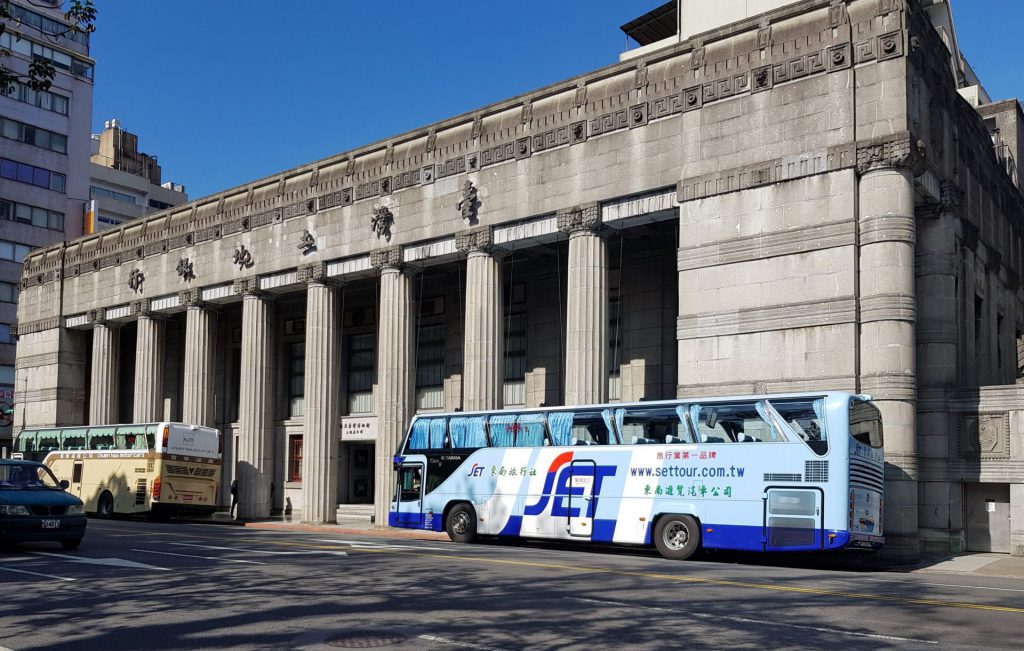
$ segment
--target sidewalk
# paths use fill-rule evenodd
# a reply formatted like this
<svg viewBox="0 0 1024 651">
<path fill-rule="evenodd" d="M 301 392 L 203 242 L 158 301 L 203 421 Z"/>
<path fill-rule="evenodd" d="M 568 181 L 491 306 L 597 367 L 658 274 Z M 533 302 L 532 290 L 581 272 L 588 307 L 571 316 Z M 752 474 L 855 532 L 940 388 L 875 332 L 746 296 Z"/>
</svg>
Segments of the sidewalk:
<svg viewBox="0 0 1024 651">
<path fill-rule="evenodd" d="M 1024 579 L 1024 557 L 995 553 L 975 553 L 940 556 L 925 556 L 918 564 L 901 567 L 891 567 L 884 571 L 908 573 L 926 573 L 972 575 Z M 277 516 L 273 519 L 250 522 L 241 522 L 226 520 L 212 520 L 221 524 L 240 526 L 256 529 L 376 536 L 435 541 L 449 541 L 445 533 L 396 529 L 387 527 L 379 527 L 369 522 L 352 521 L 339 524 L 315 525 L 303 524 L 288 516 Z"/>
</svg>

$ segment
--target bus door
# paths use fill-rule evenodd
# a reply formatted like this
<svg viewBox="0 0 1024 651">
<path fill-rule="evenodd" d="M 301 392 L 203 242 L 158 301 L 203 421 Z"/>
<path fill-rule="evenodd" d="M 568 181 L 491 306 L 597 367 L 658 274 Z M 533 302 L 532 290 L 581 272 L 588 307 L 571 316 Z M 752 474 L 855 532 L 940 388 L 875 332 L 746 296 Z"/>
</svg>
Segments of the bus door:
<svg viewBox="0 0 1024 651">
<path fill-rule="evenodd" d="M 72 470 L 72 474 L 68 491 L 71 494 L 81 499 L 82 497 L 83 461 L 79 459 L 74 461 Z"/>
<path fill-rule="evenodd" d="M 589 460 L 574 460 L 570 466 L 570 475 L 568 485 L 568 532 L 570 536 L 588 538 L 592 536 L 593 524 L 594 490 L 596 471 L 596 462 Z"/>
<path fill-rule="evenodd" d="M 795 488 L 770 488 L 766 491 L 764 515 L 765 547 L 766 551 L 779 550 L 814 550 L 823 548 L 824 532 L 823 493 L 820 488 L 805 489 Z"/>
<path fill-rule="evenodd" d="M 423 509 L 423 502 L 425 478 L 425 465 L 419 461 L 415 463 L 402 463 L 397 466 L 397 476 L 396 487 L 392 509 L 394 513 L 394 524 L 401 526 L 422 526 L 424 522 Z"/>
</svg>

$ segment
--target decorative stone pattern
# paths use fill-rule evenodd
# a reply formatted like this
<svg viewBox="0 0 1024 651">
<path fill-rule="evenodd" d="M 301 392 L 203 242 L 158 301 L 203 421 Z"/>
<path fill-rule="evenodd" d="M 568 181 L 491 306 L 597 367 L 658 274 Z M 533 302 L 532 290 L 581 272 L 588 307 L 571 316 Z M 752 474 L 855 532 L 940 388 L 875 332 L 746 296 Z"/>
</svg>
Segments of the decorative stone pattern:
<svg viewBox="0 0 1024 651">
<path fill-rule="evenodd" d="M 993 413 L 982 412 L 977 414 L 961 415 L 958 421 L 958 430 L 959 456 L 964 459 L 1010 459 L 1010 427 L 1009 414 L 1005 412 Z"/>
<path fill-rule="evenodd" d="M 388 268 L 399 268 L 402 264 L 402 251 L 400 246 L 385 248 L 371 252 L 371 266 L 376 269 L 381 270 Z"/>
<path fill-rule="evenodd" d="M 466 254 L 472 251 L 478 251 L 489 253 L 493 245 L 493 235 L 491 227 L 481 227 L 456 234 L 455 239 L 455 245 L 457 250 L 461 253 Z"/>
<path fill-rule="evenodd" d="M 564 233 L 569 234 L 581 231 L 597 231 L 601 225 L 601 215 L 599 205 L 595 203 L 582 206 L 576 206 L 566 209 L 557 212 L 557 228 Z"/>
<path fill-rule="evenodd" d="M 312 283 L 316 282 L 321 283 L 327 278 L 327 267 L 326 263 L 320 262 L 302 266 L 297 269 L 297 279 L 299 283 Z"/>
</svg>

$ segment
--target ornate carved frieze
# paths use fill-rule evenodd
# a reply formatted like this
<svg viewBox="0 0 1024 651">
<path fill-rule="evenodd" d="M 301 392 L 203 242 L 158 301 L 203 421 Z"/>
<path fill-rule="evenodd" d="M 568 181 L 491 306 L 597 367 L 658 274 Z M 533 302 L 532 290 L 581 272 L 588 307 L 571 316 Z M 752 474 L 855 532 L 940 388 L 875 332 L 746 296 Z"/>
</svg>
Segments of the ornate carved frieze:
<svg viewBox="0 0 1024 651">
<path fill-rule="evenodd" d="M 297 279 L 299 283 L 323 282 L 327 277 L 327 267 L 325 262 L 317 262 L 310 264 L 304 265 L 297 267 Z"/>
<path fill-rule="evenodd" d="M 532 101 L 528 99 L 524 101 L 521 110 L 520 119 L 520 123 L 525 125 L 529 123 L 532 119 L 533 107 Z"/>
<path fill-rule="evenodd" d="M 97 309 L 89 310 L 86 314 L 88 323 L 91 325 L 101 325 L 106 323 L 106 316 L 104 307 Z"/>
<path fill-rule="evenodd" d="M 194 271 L 194 263 L 189 258 L 185 257 L 180 259 L 176 267 L 176 271 L 179 278 L 185 282 L 190 282 L 196 278 Z"/>
<path fill-rule="evenodd" d="M 771 47 L 773 43 L 772 34 L 772 26 L 766 21 L 762 21 L 761 26 L 757 31 L 756 46 L 757 49 L 766 49 Z"/>
<path fill-rule="evenodd" d="M 183 290 L 178 292 L 178 302 L 180 306 L 189 307 L 202 306 L 201 295 L 201 290 L 197 288 Z"/>
<path fill-rule="evenodd" d="M 857 171 L 862 174 L 879 169 L 899 169 L 904 168 L 915 169 L 924 163 L 923 143 L 916 139 L 908 132 L 904 132 L 895 136 L 857 144 Z"/>
<path fill-rule="evenodd" d="M 480 203 L 478 196 L 478 191 L 470 179 L 466 179 L 463 184 L 461 198 L 456 206 L 463 221 L 466 226 L 473 226 L 478 222 L 477 216 Z"/>
<path fill-rule="evenodd" d="M 140 300 L 129 302 L 129 314 L 134 317 L 143 316 L 148 316 L 151 314 L 150 305 L 150 300 L 147 299 Z"/>
<path fill-rule="evenodd" d="M 587 102 L 588 87 L 582 83 L 576 88 L 574 100 L 574 105 L 577 109 L 585 106 Z"/>
<path fill-rule="evenodd" d="M 634 89 L 641 89 L 647 86 L 649 77 L 646 62 L 641 60 L 638 64 L 634 77 Z"/>
<path fill-rule="evenodd" d="M 301 251 L 303 255 L 307 255 L 317 250 L 315 234 L 314 236 L 308 229 L 304 231 L 296 248 Z"/>
<path fill-rule="evenodd" d="M 127 283 L 129 288 L 135 293 L 140 293 L 143 291 L 143 287 L 145 280 L 145 276 L 141 269 L 135 268 L 130 272 L 128 281 Z"/>
<path fill-rule="evenodd" d="M 234 294 L 239 295 L 262 296 L 263 294 L 260 289 L 259 280 L 258 276 L 250 276 L 244 278 L 236 279 L 233 283 L 232 289 Z"/>
<path fill-rule="evenodd" d="M 827 27 L 834 29 L 849 23 L 849 13 L 845 0 L 832 0 L 829 9 L 827 17 Z"/>
<path fill-rule="evenodd" d="M 582 231 L 588 231 L 597 232 L 601 226 L 601 216 L 599 204 L 592 203 L 581 206 L 576 206 L 558 211 L 556 216 L 557 226 L 560 231 L 567 234 Z"/>
<path fill-rule="evenodd" d="M 371 228 L 375 238 L 379 240 L 383 237 L 386 242 L 390 242 L 392 234 L 390 229 L 394 223 L 394 216 L 391 210 L 387 206 L 379 205 L 375 207 L 371 217 Z"/>
<path fill-rule="evenodd" d="M 466 156 L 460 156 L 445 161 L 436 165 L 436 170 L 435 177 L 439 179 L 466 172 Z"/>
<path fill-rule="evenodd" d="M 238 266 L 240 270 L 251 268 L 254 264 L 252 253 L 243 245 L 239 243 L 234 251 L 232 260 L 234 265 Z"/>
<path fill-rule="evenodd" d="M 455 239 L 455 244 L 458 251 L 463 254 L 467 254 L 471 251 L 478 251 L 489 252 L 493 246 L 493 237 L 491 227 L 481 227 L 461 232 L 456 234 Z"/>
<path fill-rule="evenodd" d="M 1009 421 L 1009 414 L 1005 412 L 960 415 L 958 424 L 959 454 L 962 459 L 1010 459 L 1009 434 L 1010 430 Z"/>
<path fill-rule="evenodd" d="M 11 334 L 17 337 L 21 337 L 26 335 L 51 329 L 58 328 L 60 324 L 60 317 L 51 317 L 49 318 L 35 321 L 12 324 L 11 329 Z M 19 365 L 21 363 L 19 358 Z"/>
<path fill-rule="evenodd" d="M 437 136 L 435 131 L 431 130 L 429 133 L 425 143 L 425 153 L 431 153 L 435 150 L 436 146 L 436 140 Z"/>
<path fill-rule="evenodd" d="M 403 262 L 402 255 L 402 250 L 400 246 L 395 246 L 372 251 L 370 257 L 371 266 L 376 269 L 380 270 L 386 268 L 400 268 Z"/>
</svg>

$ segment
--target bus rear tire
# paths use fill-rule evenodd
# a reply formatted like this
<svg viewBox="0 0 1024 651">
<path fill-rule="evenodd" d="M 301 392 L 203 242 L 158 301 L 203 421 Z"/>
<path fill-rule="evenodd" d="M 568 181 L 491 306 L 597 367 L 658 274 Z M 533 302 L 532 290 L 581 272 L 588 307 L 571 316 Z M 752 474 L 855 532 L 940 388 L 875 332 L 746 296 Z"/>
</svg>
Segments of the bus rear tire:
<svg viewBox="0 0 1024 651">
<path fill-rule="evenodd" d="M 100 496 L 97 503 L 97 507 L 96 516 L 100 518 L 107 519 L 111 518 L 114 511 L 112 494 L 105 491 Z"/>
<path fill-rule="evenodd" d="M 449 511 L 446 521 L 446 531 L 452 541 L 462 543 L 471 543 L 475 541 L 476 537 L 476 519 L 474 509 L 470 506 L 466 504 L 458 504 Z"/>
<path fill-rule="evenodd" d="M 654 530 L 654 543 L 659 553 L 665 558 L 673 560 L 685 560 L 691 557 L 700 547 L 700 528 L 693 516 L 670 514 L 662 517 L 658 520 Z"/>
</svg>

